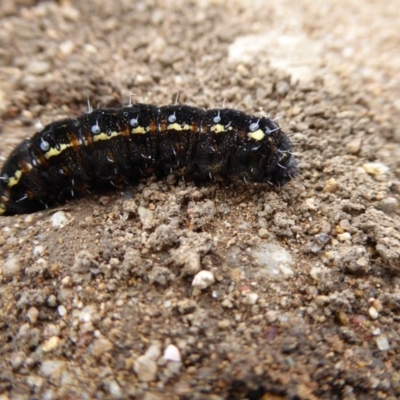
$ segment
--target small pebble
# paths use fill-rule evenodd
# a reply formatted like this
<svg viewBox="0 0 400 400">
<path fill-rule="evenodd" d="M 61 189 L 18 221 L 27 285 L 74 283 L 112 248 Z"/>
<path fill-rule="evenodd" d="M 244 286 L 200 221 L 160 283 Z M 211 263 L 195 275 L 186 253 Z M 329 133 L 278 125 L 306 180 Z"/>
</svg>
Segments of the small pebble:
<svg viewBox="0 0 400 400">
<path fill-rule="evenodd" d="M 385 164 L 377 162 L 373 163 L 365 163 L 363 166 L 363 168 L 369 175 L 376 176 L 384 174 L 389 171 L 389 169 Z"/>
<path fill-rule="evenodd" d="M 62 228 L 70 222 L 65 213 L 66 212 L 60 211 L 58 211 L 51 216 L 50 221 L 53 227 L 58 228 Z"/>
<path fill-rule="evenodd" d="M 50 352 L 56 349 L 59 345 L 61 341 L 61 339 L 60 338 L 56 336 L 53 336 L 51 337 L 43 343 L 42 348 L 43 351 L 46 352 Z"/>
<path fill-rule="evenodd" d="M 251 292 L 252 293 L 247 293 L 243 299 L 243 301 L 242 299 L 243 304 L 249 305 L 253 305 L 257 302 L 259 297 L 257 293 Z"/>
<path fill-rule="evenodd" d="M 66 366 L 66 361 L 58 360 L 43 360 L 39 371 L 43 376 L 47 377 L 56 378 L 56 377 L 61 375 L 61 373 L 65 370 Z"/>
<path fill-rule="evenodd" d="M 134 363 L 134 370 L 137 375 L 139 380 L 143 382 L 153 382 L 156 378 L 157 370 L 157 366 L 156 362 L 145 355 L 142 355 L 137 358 Z"/>
<path fill-rule="evenodd" d="M 383 336 L 380 336 L 376 338 L 376 341 L 378 349 L 382 351 L 386 351 L 390 349 L 390 345 L 387 338 Z"/>
<path fill-rule="evenodd" d="M 58 313 L 61 317 L 65 316 L 67 312 L 66 308 L 62 305 L 61 304 L 58 308 Z"/>
<path fill-rule="evenodd" d="M 264 228 L 260 228 L 258 232 L 259 236 L 262 238 L 266 238 L 270 235 L 269 234 L 268 230 Z"/>
<path fill-rule="evenodd" d="M 174 345 L 171 344 L 166 347 L 166 348 L 163 355 L 163 358 L 168 361 L 179 362 L 181 362 L 181 355 L 179 349 Z"/>
<path fill-rule="evenodd" d="M 213 273 L 209 271 L 203 270 L 196 274 L 193 280 L 192 285 L 196 288 L 201 289 L 205 289 L 214 283 L 215 279 Z"/>
<path fill-rule="evenodd" d="M 104 338 L 99 338 L 94 340 L 90 347 L 90 351 L 92 355 L 97 356 L 101 355 L 105 352 L 112 350 L 113 346 L 113 345 L 108 339 Z"/>
<path fill-rule="evenodd" d="M 33 255 L 36 257 L 42 257 L 44 253 L 44 246 L 38 245 L 39 246 L 35 246 L 33 250 Z"/>
<path fill-rule="evenodd" d="M 116 380 L 112 380 L 109 384 L 109 391 L 113 398 L 118 399 L 119 399 L 123 398 L 120 386 L 119 385 Z"/>
<path fill-rule="evenodd" d="M 25 381 L 30 387 L 35 388 L 40 388 L 43 384 L 44 381 L 42 377 L 35 375 L 28 375 L 25 380 Z"/>
<path fill-rule="evenodd" d="M 324 191 L 328 193 L 336 193 L 339 188 L 339 186 L 337 182 L 334 178 L 330 178 L 325 184 L 324 187 Z"/>
<path fill-rule="evenodd" d="M 375 307 L 370 307 L 368 311 L 369 314 L 371 318 L 375 320 L 376 319 L 378 318 L 379 314 Z"/>
<path fill-rule="evenodd" d="M 49 62 L 43 61 L 32 60 L 26 67 L 26 71 L 32 74 L 37 75 L 43 75 L 48 72 L 50 71 L 51 66 Z"/>
<path fill-rule="evenodd" d="M 352 240 L 351 239 L 351 234 L 349 232 L 346 232 L 342 233 L 337 235 L 337 236 L 339 240 L 343 242 L 344 241 Z"/>
<path fill-rule="evenodd" d="M 26 315 L 27 318 L 30 323 L 33 324 L 36 322 L 39 314 L 39 311 L 34 307 L 30 307 Z"/>
<path fill-rule="evenodd" d="M 138 210 L 138 214 L 144 229 L 150 229 L 152 226 L 154 215 L 153 211 L 143 207 L 139 207 Z"/>
<path fill-rule="evenodd" d="M 352 140 L 346 145 L 347 152 L 351 154 L 355 154 L 359 153 L 360 149 L 361 149 L 362 141 L 360 138 L 356 138 Z"/>
<path fill-rule="evenodd" d="M 79 316 L 79 320 L 82 322 L 89 322 L 91 321 L 93 316 L 96 312 L 96 310 L 94 306 L 90 305 L 88 306 L 86 306 L 80 311 Z"/>
<path fill-rule="evenodd" d="M 2 272 L 4 276 L 9 278 L 19 274 L 21 270 L 21 266 L 19 262 L 19 258 L 15 256 L 10 256 L 5 262 L 2 268 Z"/>
</svg>

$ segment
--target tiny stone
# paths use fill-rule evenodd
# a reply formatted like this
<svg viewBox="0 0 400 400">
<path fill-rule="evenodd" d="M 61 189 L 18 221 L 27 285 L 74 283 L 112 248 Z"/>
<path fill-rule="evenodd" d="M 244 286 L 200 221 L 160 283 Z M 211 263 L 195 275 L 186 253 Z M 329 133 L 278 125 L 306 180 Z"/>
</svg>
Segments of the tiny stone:
<svg viewBox="0 0 400 400">
<path fill-rule="evenodd" d="M 256 304 L 256 301 L 257 303 L 259 297 L 257 293 L 251 292 L 252 293 L 247 293 L 243 299 L 243 301 L 242 299 L 243 304 L 252 305 Z"/>
<path fill-rule="evenodd" d="M 26 69 L 27 71 L 28 72 L 35 75 L 43 75 L 49 71 L 51 67 L 50 63 L 45 61 L 41 61 L 33 60 L 27 65 Z"/>
<path fill-rule="evenodd" d="M 99 338 L 94 340 L 92 344 L 90 346 L 90 351 L 92 355 L 97 356 L 98 356 L 105 352 L 112 350 L 113 346 L 113 345 L 108 339 L 104 338 Z"/>
<path fill-rule="evenodd" d="M 262 238 L 266 238 L 270 235 L 269 234 L 268 230 L 264 228 L 260 228 L 258 232 L 259 236 Z"/>
<path fill-rule="evenodd" d="M 43 376 L 50 377 L 54 378 L 61 375 L 66 366 L 66 362 L 65 361 L 57 360 L 43 360 L 40 368 L 40 372 Z"/>
<path fill-rule="evenodd" d="M 56 228 L 62 228 L 69 223 L 69 221 L 64 211 L 59 211 L 52 215 L 52 216 L 50 219 L 51 224 Z"/>
<path fill-rule="evenodd" d="M 310 273 L 311 276 L 314 280 L 319 281 L 320 277 L 321 277 L 322 269 L 314 266 L 311 270 Z"/>
<path fill-rule="evenodd" d="M 379 314 L 375 307 L 370 307 L 368 311 L 371 318 L 375 320 L 376 319 L 378 318 Z"/>
<path fill-rule="evenodd" d="M 352 240 L 351 239 L 351 234 L 347 232 L 345 232 L 337 235 L 339 240 L 342 241 Z"/>
<path fill-rule="evenodd" d="M 60 338 L 56 336 L 53 336 L 51 337 L 43 343 L 42 348 L 43 351 L 45 352 L 49 352 L 55 350 L 59 345 L 61 341 L 61 339 Z"/>
<path fill-rule="evenodd" d="M 233 308 L 233 304 L 231 300 L 229 298 L 225 298 L 222 302 L 222 304 L 221 302 L 222 307 L 230 309 Z"/>
<path fill-rule="evenodd" d="M 170 361 L 177 362 L 181 362 L 181 355 L 179 350 L 175 345 L 169 344 L 171 345 L 168 345 L 164 352 L 163 357 L 165 360 Z"/>
<path fill-rule="evenodd" d="M 277 319 L 277 312 L 273 310 L 268 310 L 265 315 L 268 322 L 271 323 L 275 322 Z"/>
<path fill-rule="evenodd" d="M 138 210 L 138 214 L 144 229 L 150 229 L 152 226 L 154 215 L 153 211 L 143 207 L 139 207 Z"/>
<path fill-rule="evenodd" d="M 38 245 L 40 246 L 35 246 L 33 250 L 33 255 L 36 257 L 42 257 L 44 253 L 44 246 Z"/>
<path fill-rule="evenodd" d="M 134 363 L 134 370 L 137 375 L 139 380 L 143 382 L 151 382 L 155 380 L 157 372 L 157 365 L 155 361 L 144 355 L 142 355 L 137 358 Z"/>
<path fill-rule="evenodd" d="M 339 221 L 339 226 L 345 231 L 350 229 L 351 227 L 351 226 L 350 222 L 346 219 Z"/>
<path fill-rule="evenodd" d="M 96 312 L 96 310 L 94 306 L 90 305 L 88 306 L 86 306 L 80 311 L 79 316 L 79 320 L 82 322 L 89 322 L 92 320 L 93 316 Z"/>
<path fill-rule="evenodd" d="M 376 176 L 384 174 L 389 171 L 389 168 L 385 165 L 382 163 L 376 162 L 374 163 L 365 163 L 363 166 L 364 169 L 369 175 Z"/>
<path fill-rule="evenodd" d="M 35 375 L 28 375 L 26 378 L 26 382 L 30 387 L 34 387 L 39 388 L 43 385 L 43 381 L 44 381 L 42 377 Z"/>
<path fill-rule="evenodd" d="M 161 351 L 161 347 L 159 342 L 152 343 L 146 351 L 145 356 L 150 359 L 155 360 L 156 360 L 160 357 Z"/>
<path fill-rule="evenodd" d="M 352 140 L 346 145 L 347 152 L 351 154 L 355 154 L 359 153 L 360 149 L 361 149 L 362 141 L 360 138 L 356 138 Z"/>
<path fill-rule="evenodd" d="M 65 316 L 67 312 L 66 308 L 62 305 L 61 304 L 58 308 L 58 313 L 61 317 Z"/>
<path fill-rule="evenodd" d="M 52 294 L 52 295 L 49 296 L 47 300 L 47 305 L 50 307 L 56 307 L 57 305 L 57 301 L 56 296 Z"/>
<path fill-rule="evenodd" d="M 21 266 L 19 262 L 19 258 L 15 256 L 10 256 L 5 262 L 2 268 L 2 272 L 5 277 L 12 277 L 19 274 L 21 270 Z"/>
<path fill-rule="evenodd" d="M 213 273 L 209 271 L 203 270 L 196 274 L 193 280 L 192 285 L 196 288 L 201 289 L 201 290 L 206 288 L 213 284 L 215 280 Z"/>
<path fill-rule="evenodd" d="M 335 193 L 339 188 L 339 186 L 337 182 L 334 178 L 330 178 L 325 184 L 324 189 L 325 192 L 330 193 Z"/>
<path fill-rule="evenodd" d="M 109 391 L 112 396 L 116 399 L 120 399 L 123 397 L 122 394 L 121 389 L 118 383 L 114 380 L 109 383 Z"/>
<path fill-rule="evenodd" d="M 390 345 L 387 338 L 383 336 L 380 336 L 376 338 L 377 347 L 382 351 L 385 351 L 390 349 Z"/>
<path fill-rule="evenodd" d="M 13 370 L 16 371 L 21 367 L 24 362 L 26 358 L 25 352 L 19 351 L 18 352 L 12 353 L 10 358 L 8 360 Z"/>
<path fill-rule="evenodd" d="M 26 315 L 27 318 L 30 323 L 33 324 L 36 322 L 39 314 L 39 311 L 34 307 L 30 307 Z"/>
<path fill-rule="evenodd" d="M 230 320 L 228 319 L 224 319 L 218 322 L 218 328 L 221 329 L 226 329 L 230 327 Z"/>
</svg>

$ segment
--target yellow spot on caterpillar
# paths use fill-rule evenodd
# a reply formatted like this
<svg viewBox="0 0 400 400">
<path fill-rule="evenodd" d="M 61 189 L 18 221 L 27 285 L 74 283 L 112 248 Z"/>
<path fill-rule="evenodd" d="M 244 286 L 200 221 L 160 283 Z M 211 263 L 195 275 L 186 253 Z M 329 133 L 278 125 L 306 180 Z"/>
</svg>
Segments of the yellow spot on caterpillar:
<svg viewBox="0 0 400 400">
<path fill-rule="evenodd" d="M 22 176 L 22 170 L 17 170 L 14 175 L 14 176 L 9 178 L 8 187 L 11 187 L 17 185 Z"/>
<path fill-rule="evenodd" d="M 6 204 L 2 202 L 0 204 L 0 215 L 3 215 L 6 211 Z"/>
<path fill-rule="evenodd" d="M 137 127 L 132 129 L 132 133 L 135 134 L 145 134 L 147 133 L 147 129 L 144 128 L 140 126 Z"/>
<path fill-rule="evenodd" d="M 265 136 L 265 133 L 260 129 L 259 129 L 256 131 L 247 133 L 247 135 L 248 137 L 258 141 L 262 140 Z"/>
<path fill-rule="evenodd" d="M 107 134 L 103 132 L 94 136 L 93 139 L 94 142 L 102 140 L 108 140 L 119 135 L 121 133 L 119 132 L 114 131 L 108 134 Z"/>
<path fill-rule="evenodd" d="M 210 130 L 217 133 L 225 132 L 226 130 L 224 126 L 225 125 L 217 124 L 215 125 L 213 125 Z"/>
<path fill-rule="evenodd" d="M 169 124 L 167 127 L 168 130 L 176 130 L 176 131 L 191 130 L 192 128 L 192 126 L 187 124 L 184 124 L 183 126 L 177 123 L 172 123 L 174 124 Z"/>
<path fill-rule="evenodd" d="M 60 148 L 58 149 L 54 147 L 55 148 L 50 148 L 44 155 L 46 159 L 48 159 L 61 153 L 66 149 L 73 146 L 69 143 L 67 144 L 63 144 L 59 145 Z"/>
</svg>

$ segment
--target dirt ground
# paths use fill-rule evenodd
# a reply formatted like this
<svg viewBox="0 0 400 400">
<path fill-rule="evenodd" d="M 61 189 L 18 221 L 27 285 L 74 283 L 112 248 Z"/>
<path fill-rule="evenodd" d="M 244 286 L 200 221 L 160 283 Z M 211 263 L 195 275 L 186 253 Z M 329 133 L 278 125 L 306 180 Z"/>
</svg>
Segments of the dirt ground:
<svg viewBox="0 0 400 400">
<path fill-rule="evenodd" d="M 182 181 L 176 177 L 143 180 L 138 186 L 104 190 L 47 211 L 0 219 L 0 400 L 13 399 L 253 399 L 394 399 L 400 397 L 400 45 L 399 1 L 345 0 L 320 2 L 288 0 L 280 2 L 199 0 L 195 1 L 66 1 L 2 0 L 0 10 L 0 155 L 2 164 L 14 146 L 36 131 L 36 119 L 44 123 L 85 113 L 87 100 L 102 107 L 121 107 L 133 92 L 137 101 L 162 105 L 172 103 L 179 92 L 181 102 L 203 108 L 235 107 L 252 114 L 263 112 L 275 118 L 293 142 L 301 174 L 282 189 L 209 180 L 203 184 Z"/>
</svg>

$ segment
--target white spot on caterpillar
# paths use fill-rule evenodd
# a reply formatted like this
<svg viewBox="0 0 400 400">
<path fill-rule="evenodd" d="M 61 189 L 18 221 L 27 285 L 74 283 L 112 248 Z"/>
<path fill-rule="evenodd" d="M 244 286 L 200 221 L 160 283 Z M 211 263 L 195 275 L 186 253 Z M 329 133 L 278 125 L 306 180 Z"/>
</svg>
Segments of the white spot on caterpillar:
<svg viewBox="0 0 400 400">
<path fill-rule="evenodd" d="M 42 137 L 41 140 L 40 147 L 42 151 L 48 151 L 50 147 L 50 146 L 49 142 L 45 141 Z"/>
<path fill-rule="evenodd" d="M 249 130 L 252 132 L 254 132 L 259 129 L 259 120 L 256 122 L 254 122 L 249 125 Z"/>
<path fill-rule="evenodd" d="M 130 121 L 130 125 L 133 127 L 137 127 L 138 125 L 138 118 L 132 118 Z"/>
<path fill-rule="evenodd" d="M 96 135 L 100 133 L 101 131 L 99 124 L 98 126 L 98 121 L 96 121 L 96 125 L 93 125 L 91 128 L 91 132 Z"/>
<path fill-rule="evenodd" d="M 172 113 L 169 117 L 168 115 L 168 120 L 171 124 L 172 123 L 176 122 L 176 117 L 175 112 L 173 115 Z"/>
<path fill-rule="evenodd" d="M 216 125 L 217 124 L 221 121 L 220 112 L 219 110 L 218 113 L 213 119 L 213 121 Z"/>
</svg>

